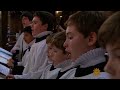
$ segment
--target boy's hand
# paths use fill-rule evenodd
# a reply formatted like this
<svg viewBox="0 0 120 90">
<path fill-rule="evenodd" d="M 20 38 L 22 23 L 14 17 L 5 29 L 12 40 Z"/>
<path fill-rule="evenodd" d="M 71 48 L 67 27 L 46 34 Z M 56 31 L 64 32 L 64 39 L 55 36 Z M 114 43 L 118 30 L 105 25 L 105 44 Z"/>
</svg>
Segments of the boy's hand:
<svg viewBox="0 0 120 90">
<path fill-rule="evenodd" d="M 7 75 L 6 78 L 7 79 L 15 79 L 14 75 L 10 74 L 11 75 Z"/>
<path fill-rule="evenodd" d="M 7 63 L 8 66 L 10 67 L 14 67 L 14 63 L 13 65 L 14 61 L 13 59 L 9 59 Z"/>
<path fill-rule="evenodd" d="M 16 53 L 16 50 L 12 50 L 11 53 Z"/>
</svg>

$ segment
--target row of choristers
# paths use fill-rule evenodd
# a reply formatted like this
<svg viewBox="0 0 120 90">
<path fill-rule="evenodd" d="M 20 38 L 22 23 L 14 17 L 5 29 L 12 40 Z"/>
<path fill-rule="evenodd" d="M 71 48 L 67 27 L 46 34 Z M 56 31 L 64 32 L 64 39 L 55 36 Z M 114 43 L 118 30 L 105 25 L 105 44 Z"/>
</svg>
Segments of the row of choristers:
<svg viewBox="0 0 120 90">
<path fill-rule="evenodd" d="M 102 12 L 96 11 L 78 11 L 75 13 L 69 16 L 68 20 L 65 22 L 66 28 L 66 30 L 61 30 L 54 29 L 55 21 L 55 17 L 50 12 L 44 11 L 37 11 L 32 15 L 31 16 L 30 12 L 24 12 L 21 17 L 23 26 L 24 28 L 22 33 L 19 37 L 15 45 L 12 49 L 11 51 L 13 54 L 12 58 L 10 58 L 7 62 L 7 66 L 11 68 L 11 72 L 4 77 L 7 79 L 110 79 L 112 75 L 112 74 L 105 71 L 104 70 L 105 66 L 109 64 L 106 64 L 109 62 L 107 56 L 106 58 L 106 53 L 109 53 L 109 51 L 107 52 L 105 48 L 101 47 L 102 46 L 98 41 L 98 33 L 104 29 L 100 28 L 103 23 L 107 24 L 108 23 L 108 26 L 110 26 L 108 22 L 109 22 L 111 21 L 107 18 L 112 18 L 111 16 L 106 18 L 104 14 Z M 114 13 L 112 17 L 115 17 Z"/>
</svg>

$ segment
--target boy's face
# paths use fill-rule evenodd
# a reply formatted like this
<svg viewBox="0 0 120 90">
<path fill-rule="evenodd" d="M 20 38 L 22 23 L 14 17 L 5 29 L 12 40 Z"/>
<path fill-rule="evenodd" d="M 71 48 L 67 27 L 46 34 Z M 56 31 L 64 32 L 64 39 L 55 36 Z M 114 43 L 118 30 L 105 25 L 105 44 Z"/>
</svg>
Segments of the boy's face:
<svg viewBox="0 0 120 90">
<path fill-rule="evenodd" d="M 28 17 L 23 16 L 22 19 L 22 24 L 24 28 L 30 25 L 31 23 L 31 22 L 28 18 Z"/>
<path fill-rule="evenodd" d="M 47 25 L 45 24 L 46 25 L 42 25 L 42 22 L 39 17 L 36 16 L 34 17 L 33 18 L 31 26 L 32 30 L 32 35 L 35 36 L 44 31 L 47 30 Z"/>
<path fill-rule="evenodd" d="M 104 69 L 105 69 L 105 71 L 111 74 L 111 78 L 116 79 L 120 79 L 120 43 L 116 44 L 118 45 L 106 45 L 106 51 L 107 49 L 109 59 Z"/>
<path fill-rule="evenodd" d="M 52 46 L 52 49 L 51 58 L 54 64 L 55 65 L 56 65 L 66 60 L 67 59 L 67 55 L 63 53 L 63 51 L 55 46 Z"/>
<path fill-rule="evenodd" d="M 30 33 L 26 32 L 24 32 L 24 39 L 27 44 L 28 44 L 34 39 L 32 35 Z"/>
<path fill-rule="evenodd" d="M 73 60 L 75 60 L 81 55 L 88 51 L 88 46 L 89 48 L 88 43 L 88 38 L 84 38 L 83 33 L 82 35 L 79 31 L 78 33 L 76 26 L 75 28 L 75 25 L 69 25 L 71 26 L 67 26 L 66 33 L 66 41 L 64 42 L 64 46 L 66 49 L 65 50 L 69 53 L 70 53 L 72 61 Z"/>
</svg>

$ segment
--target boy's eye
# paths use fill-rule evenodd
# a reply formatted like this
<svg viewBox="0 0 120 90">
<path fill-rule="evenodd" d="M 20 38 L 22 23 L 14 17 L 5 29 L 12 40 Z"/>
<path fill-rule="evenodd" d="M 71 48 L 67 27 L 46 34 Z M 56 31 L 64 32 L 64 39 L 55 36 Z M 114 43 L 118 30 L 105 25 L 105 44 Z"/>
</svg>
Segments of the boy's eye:
<svg viewBox="0 0 120 90">
<path fill-rule="evenodd" d="M 58 53 L 56 52 L 58 51 L 54 50 L 55 53 Z"/>
<path fill-rule="evenodd" d="M 112 55 L 111 56 L 115 57 L 120 59 L 120 52 L 114 52 L 110 54 Z"/>
<path fill-rule="evenodd" d="M 67 36 L 68 39 L 72 39 L 74 37 L 70 36 Z"/>
<path fill-rule="evenodd" d="M 118 58 L 119 59 L 120 59 L 120 55 L 115 55 L 114 57 Z"/>
<path fill-rule="evenodd" d="M 74 37 L 69 37 L 69 39 L 72 39 Z"/>
<path fill-rule="evenodd" d="M 35 21 L 31 22 L 34 24 L 37 24 L 37 22 Z"/>
<path fill-rule="evenodd" d="M 33 23 L 36 24 L 36 22 Z"/>
<path fill-rule="evenodd" d="M 51 50 L 53 48 L 48 48 Z"/>
</svg>

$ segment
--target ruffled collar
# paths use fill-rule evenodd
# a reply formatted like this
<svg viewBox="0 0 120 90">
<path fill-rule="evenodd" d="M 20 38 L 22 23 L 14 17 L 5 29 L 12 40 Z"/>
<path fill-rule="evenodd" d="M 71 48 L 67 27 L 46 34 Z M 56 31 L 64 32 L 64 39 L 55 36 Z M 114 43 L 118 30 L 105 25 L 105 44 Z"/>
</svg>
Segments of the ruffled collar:
<svg viewBox="0 0 120 90">
<path fill-rule="evenodd" d="M 80 65 L 81 68 L 85 68 L 91 66 L 93 66 L 97 64 L 105 61 L 105 55 L 104 57 L 106 50 L 101 48 L 97 48 L 92 50 L 91 50 L 81 56 L 75 61 L 72 63 L 72 67 L 76 67 L 76 66 Z"/>
<path fill-rule="evenodd" d="M 42 32 L 39 34 L 33 37 L 37 38 L 40 38 L 44 36 L 52 33 L 51 31 L 46 31 Z"/>
<path fill-rule="evenodd" d="M 69 65 L 71 65 L 71 61 L 70 60 L 66 60 L 64 61 L 59 64 L 53 67 L 58 68 L 64 68 Z"/>
</svg>

